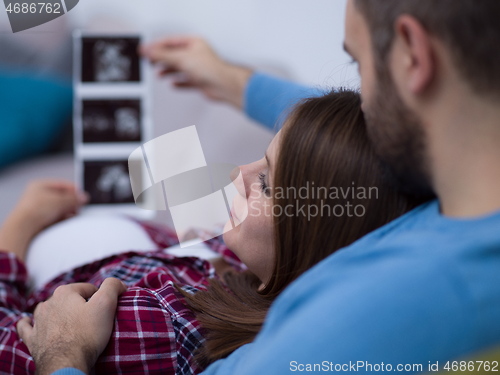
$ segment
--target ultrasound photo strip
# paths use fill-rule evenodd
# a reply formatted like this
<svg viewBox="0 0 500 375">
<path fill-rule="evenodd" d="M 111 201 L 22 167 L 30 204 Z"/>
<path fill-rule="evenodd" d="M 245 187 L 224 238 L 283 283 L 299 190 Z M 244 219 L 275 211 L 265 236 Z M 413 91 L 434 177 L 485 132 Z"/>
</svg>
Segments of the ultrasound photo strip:
<svg viewBox="0 0 500 375">
<path fill-rule="evenodd" d="M 106 35 L 86 34 L 76 31 L 74 35 L 74 59 L 75 63 L 73 79 L 75 88 L 74 109 L 74 129 L 75 169 L 77 185 L 91 195 L 90 206 L 110 208 L 128 206 L 136 209 L 130 183 L 128 167 L 128 156 L 132 150 L 150 139 L 152 131 L 149 106 L 149 75 L 145 63 L 137 53 L 143 37 L 139 35 Z"/>
</svg>

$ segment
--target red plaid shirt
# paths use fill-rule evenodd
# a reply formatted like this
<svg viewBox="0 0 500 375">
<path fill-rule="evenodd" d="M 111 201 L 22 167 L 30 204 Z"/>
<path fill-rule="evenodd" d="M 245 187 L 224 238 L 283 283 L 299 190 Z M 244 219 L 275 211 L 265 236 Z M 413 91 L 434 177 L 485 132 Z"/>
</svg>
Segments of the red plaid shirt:
<svg viewBox="0 0 500 375">
<path fill-rule="evenodd" d="M 35 365 L 25 344 L 19 339 L 15 326 L 21 317 L 30 316 L 38 303 L 49 298 L 58 286 L 75 282 L 89 282 L 97 286 L 107 277 L 118 277 L 130 287 L 119 299 L 114 329 L 110 342 L 95 366 L 95 372 L 101 374 L 146 374 L 150 373 L 173 374 L 196 374 L 203 370 L 194 360 L 195 351 L 204 343 L 203 332 L 193 313 L 186 305 L 183 296 L 175 289 L 174 284 L 193 292 L 206 287 L 209 278 L 216 277 L 214 268 L 209 262 L 193 257 L 178 258 L 158 250 L 154 252 L 142 253 L 130 252 L 111 257 L 80 267 L 53 280 L 42 289 L 27 296 L 27 272 L 25 267 L 13 254 L 0 252 L 0 374 L 35 374 Z M 178 242 L 176 237 L 169 230 L 148 224 L 141 224 L 161 250 Z M 222 241 L 215 239 L 206 242 L 211 248 L 219 253 L 238 270 L 245 268 L 240 261 L 223 245 Z"/>
</svg>

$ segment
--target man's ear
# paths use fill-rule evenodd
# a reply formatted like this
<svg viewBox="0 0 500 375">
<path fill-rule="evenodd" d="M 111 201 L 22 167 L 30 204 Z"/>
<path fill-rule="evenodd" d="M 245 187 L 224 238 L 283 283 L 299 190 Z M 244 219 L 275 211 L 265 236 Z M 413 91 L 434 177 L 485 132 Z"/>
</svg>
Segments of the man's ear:
<svg viewBox="0 0 500 375">
<path fill-rule="evenodd" d="M 421 24 L 414 17 L 407 15 L 402 15 L 395 21 L 395 42 L 394 46 L 398 47 L 399 51 L 397 51 L 398 58 L 404 64 L 403 68 L 407 89 L 415 94 L 422 93 L 431 83 L 434 77 L 436 70 L 436 63 L 433 48 L 429 34 Z"/>
</svg>

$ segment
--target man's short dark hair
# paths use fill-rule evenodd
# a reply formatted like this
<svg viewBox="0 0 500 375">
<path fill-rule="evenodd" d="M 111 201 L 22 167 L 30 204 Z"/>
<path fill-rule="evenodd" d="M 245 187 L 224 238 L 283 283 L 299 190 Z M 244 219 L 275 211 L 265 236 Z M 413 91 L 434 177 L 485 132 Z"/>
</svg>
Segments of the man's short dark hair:
<svg viewBox="0 0 500 375">
<path fill-rule="evenodd" d="M 428 32 L 440 39 L 450 50 L 454 59 L 456 67 L 477 94 L 493 94 L 500 97 L 500 0 L 355 0 L 355 4 L 366 20 L 371 34 L 375 57 L 378 63 L 384 63 L 391 48 L 394 35 L 394 23 L 401 14 L 408 14 L 416 18 Z"/>
</svg>

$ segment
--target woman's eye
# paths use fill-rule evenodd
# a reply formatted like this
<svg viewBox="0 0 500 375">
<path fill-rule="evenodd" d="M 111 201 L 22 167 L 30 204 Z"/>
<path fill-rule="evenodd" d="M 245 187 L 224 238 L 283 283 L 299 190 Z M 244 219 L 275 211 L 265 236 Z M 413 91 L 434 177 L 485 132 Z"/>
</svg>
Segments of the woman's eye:
<svg viewBox="0 0 500 375">
<path fill-rule="evenodd" d="M 267 196 L 271 195 L 270 194 L 270 189 L 267 185 L 265 181 L 265 174 L 261 173 L 260 172 L 258 176 L 259 178 L 262 192 Z"/>
</svg>

